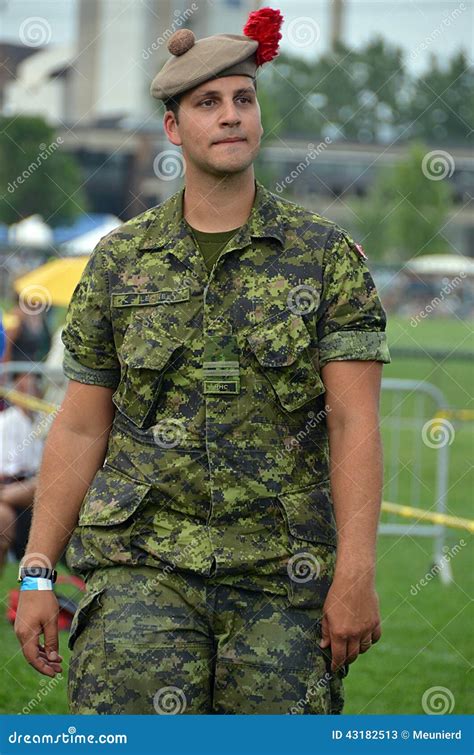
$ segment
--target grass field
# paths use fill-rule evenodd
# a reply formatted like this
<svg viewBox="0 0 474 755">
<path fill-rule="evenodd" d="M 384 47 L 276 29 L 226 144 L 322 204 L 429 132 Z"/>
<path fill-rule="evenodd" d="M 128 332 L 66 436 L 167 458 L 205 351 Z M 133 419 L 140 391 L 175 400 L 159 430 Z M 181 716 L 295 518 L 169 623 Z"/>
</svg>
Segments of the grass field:
<svg viewBox="0 0 474 755">
<path fill-rule="evenodd" d="M 432 568 L 433 540 L 412 535 L 380 537 L 378 549 L 378 586 L 383 622 L 383 636 L 378 645 L 352 665 L 346 681 L 346 714 L 423 713 L 422 697 L 431 688 L 442 687 L 441 695 L 450 707 L 445 712 L 472 713 L 472 652 L 471 629 L 473 622 L 471 603 L 473 574 L 472 537 L 467 531 L 449 529 L 445 546 L 452 555 L 450 562 L 454 579 L 450 585 L 443 585 L 438 576 L 428 576 L 425 586 L 414 589 Z M 421 426 L 435 407 L 412 394 L 402 401 L 384 395 L 382 402 L 382 425 L 386 473 L 385 499 L 432 508 L 435 500 L 436 449 L 427 447 L 422 441 Z M 409 322 L 390 317 L 389 340 L 390 346 L 446 349 L 450 356 L 436 364 L 428 357 L 395 359 L 384 368 L 384 377 L 427 380 L 440 388 L 452 408 L 469 408 L 474 372 L 472 363 L 456 359 L 456 351 L 473 350 L 472 329 L 458 320 L 425 320 L 413 329 Z M 5 617 L 7 591 L 15 587 L 17 566 L 9 563 L 0 584 L 3 606 L 0 618 L 0 665 L 3 683 L 0 687 L 0 712 L 5 713 L 66 713 L 67 631 L 60 634 L 60 652 L 64 658 L 64 679 L 53 685 L 47 677 L 38 675 L 23 659 L 14 632 Z M 453 435 L 449 449 L 448 510 L 451 514 L 472 518 L 472 494 L 473 422 L 452 421 Z M 409 520 L 399 520 L 391 516 L 389 520 L 410 524 Z"/>
</svg>

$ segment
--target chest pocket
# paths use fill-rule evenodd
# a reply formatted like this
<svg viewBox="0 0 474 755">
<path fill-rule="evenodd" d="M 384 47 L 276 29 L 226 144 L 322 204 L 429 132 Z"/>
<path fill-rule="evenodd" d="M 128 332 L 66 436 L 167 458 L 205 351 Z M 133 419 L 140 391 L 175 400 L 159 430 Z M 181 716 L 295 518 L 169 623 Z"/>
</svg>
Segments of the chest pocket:
<svg viewBox="0 0 474 755">
<path fill-rule="evenodd" d="M 182 340 L 168 332 L 164 324 L 151 314 L 137 316 L 127 328 L 119 353 L 122 363 L 121 381 L 111 399 L 123 415 L 140 428 L 147 429 L 153 424 L 156 406 L 160 396 L 164 374 L 169 369 L 183 344 Z"/>
<path fill-rule="evenodd" d="M 288 411 L 293 411 L 324 392 L 325 388 L 319 373 L 311 360 L 310 346 L 311 336 L 301 315 L 285 311 L 283 315 L 266 320 L 253 328 L 246 337 L 249 345 L 265 376 L 270 382 L 282 405 Z"/>
</svg>

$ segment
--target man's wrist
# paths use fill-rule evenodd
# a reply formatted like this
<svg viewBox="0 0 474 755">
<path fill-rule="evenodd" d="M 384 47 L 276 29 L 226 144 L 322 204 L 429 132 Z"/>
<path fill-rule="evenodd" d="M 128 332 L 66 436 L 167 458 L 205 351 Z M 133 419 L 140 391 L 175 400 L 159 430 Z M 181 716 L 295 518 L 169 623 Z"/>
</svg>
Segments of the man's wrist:
<svg viewBox="0 0 474 755">
<path fill-rule="evenodd" d="M 360 555 L 355 558 L 342 555 L 338 555 L 336 559 L 335 572 L 335 576 L 342 577 L 346 579 L 351 579 L 355 581 L 362 579 L 367 580 L 375 580 L 376 568 L 376 561 L 374 557 L 361 558 Z"/>
<path fill-rule="evenodd" d="M 23 566 L 20 564 L 17 581 L 21 582 L 25 579 L 43 579 L 48 580 L 54 583 L 57 578 L 57 571 L 51 568 L 38 565 L 29 564 L 28 566 Z"/>
</svg>

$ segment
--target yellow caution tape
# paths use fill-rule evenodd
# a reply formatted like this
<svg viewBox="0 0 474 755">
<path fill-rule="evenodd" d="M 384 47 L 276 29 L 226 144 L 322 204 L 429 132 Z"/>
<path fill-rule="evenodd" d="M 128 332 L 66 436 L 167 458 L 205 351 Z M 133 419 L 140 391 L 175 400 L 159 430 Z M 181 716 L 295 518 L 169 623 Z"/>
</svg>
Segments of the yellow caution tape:
<svg viewBox="0 0 474 755">
<path fill-rule="evenodd" d="M 57 412 L 59 405 L 52 404 L 40 398 L 29 395 L 14 389 L 9 389 L 0 385 L 0 396 L 5 398 L 12 403 L 25 408 L 50 414 Z"/>
<path fill-rule="evenodd" d="M 444 409 L 437 411 L 434 415 L 433 419 L 455 419 L 463 421 L 474 421 L 474 410 L 466 409 Z"/>
<path fill-rule="evenodd" d="M 400 516 L 425 520 L 455 528 L 466 529 L 471 532 L 474 532 L 474 520 L 471 520 L 438 512 L 431 512 L 423 509 L 382 501 L 382 508 L 383 511 L 399 514 Z"/>
</svg>

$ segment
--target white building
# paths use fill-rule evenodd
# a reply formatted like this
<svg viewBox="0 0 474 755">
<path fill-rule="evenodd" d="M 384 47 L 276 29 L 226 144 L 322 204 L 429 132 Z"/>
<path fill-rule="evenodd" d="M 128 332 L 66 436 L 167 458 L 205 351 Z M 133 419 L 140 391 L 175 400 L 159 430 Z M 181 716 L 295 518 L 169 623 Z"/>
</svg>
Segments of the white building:
<svg viewBox="0 0 474 755">
<path fill-rule="evenodd" d="M 157 104 L 148 93 L 151 81 L 169 55 L 166 44 L 173 31 L 182 28 L 192 28 L 198 38 L 222 32 L 241 33 L 249 12 L 261 6 L 257 0 L 214 0 L 187 2 L 181 10 L 177 9 L 175 0 L 150 0 L 146 3 L 123 0 L 78 0 L 77 11 L 75 48 L 59 48 L 51 46 L 41 49 L 20 65 L 17 80 L 8 84 L 3 111 L 41 114 L 54 124 L 61 122 L 70 127 L 124 118 L 139 123 L 156 114 Z"/>
</svg>

